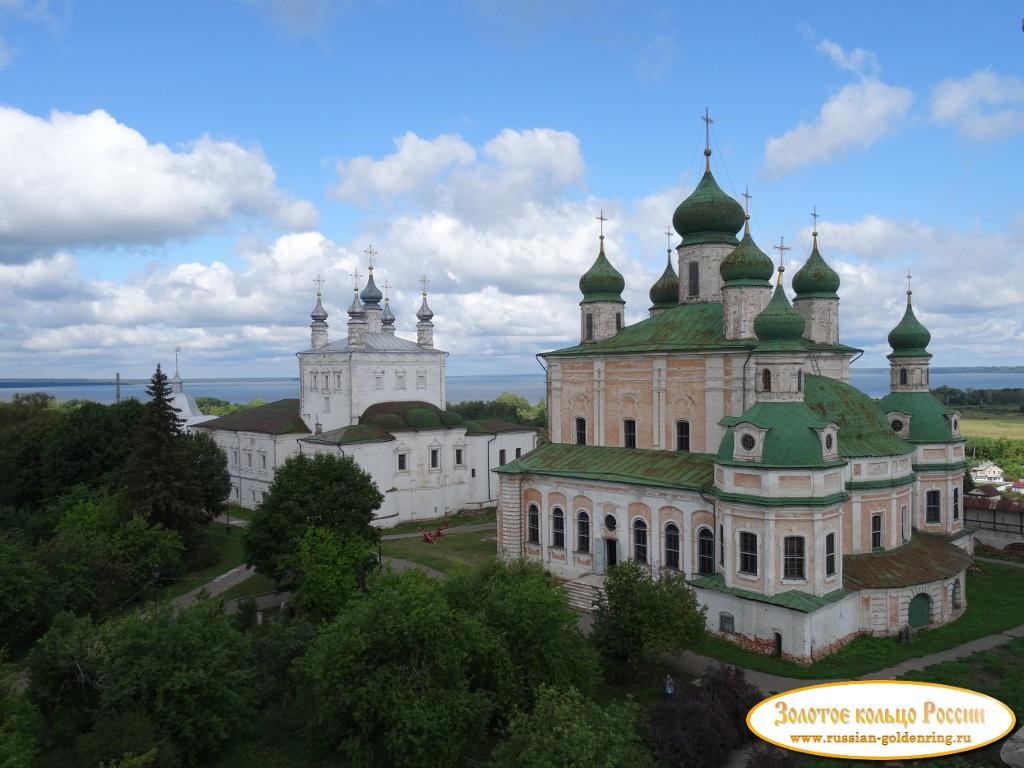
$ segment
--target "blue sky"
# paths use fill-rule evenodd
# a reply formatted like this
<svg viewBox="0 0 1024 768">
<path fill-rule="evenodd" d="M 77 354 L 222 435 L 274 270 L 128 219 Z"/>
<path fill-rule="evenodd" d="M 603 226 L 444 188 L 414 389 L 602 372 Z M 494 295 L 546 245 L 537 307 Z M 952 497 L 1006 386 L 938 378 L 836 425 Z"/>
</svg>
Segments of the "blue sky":
<svg viewBox="0 0 1024 768">
<path fill-rule="evenodd" d="M 764 251 L 785 236 L 794 268 L 809 252 L 810 210 L 817 205 L 822 254 L 842 274 L 840 317 L 842 341 L 866 349 L 862 364 L 885 365 L 885 335 L 902 313 L 905 271 L 914 271 L 915 304 L 932 333 L 936 365 L 1022 364 L 1024 229 L 1019 181 L 1024 153 L 1024 43 L 1020 4 L 831 3 L 335 2 L 328 0 L 230 0 L 202 2 L 0 2 L 0 376 L 145 376 L 180 344 L 185 376 L 295 375 L 294 352 L 306 344 L 315 273 L 323 273 L 332 335 L 342 336 L 354 267 L 365 273 L 365 247 L 377 249 L 377 277 L 390 283 L 400 333 L 412 333 L 420 273 L 428 274 L 438 345 L 450 351 L 450 373 L 539 372 L 533 353 L 570 344 L 578 331 L 578 278 L 596 256 L 596 214 L 607 213 L 607 255 L 627 279 L 627 321 L 646 317 L 648 289 L 665 264 L 665 227 L 700 173 L 704 106 L 714 118 L 712 165 L 720 185 L 735 196 L 750 185 L 753 233 Z"/>
</svg>

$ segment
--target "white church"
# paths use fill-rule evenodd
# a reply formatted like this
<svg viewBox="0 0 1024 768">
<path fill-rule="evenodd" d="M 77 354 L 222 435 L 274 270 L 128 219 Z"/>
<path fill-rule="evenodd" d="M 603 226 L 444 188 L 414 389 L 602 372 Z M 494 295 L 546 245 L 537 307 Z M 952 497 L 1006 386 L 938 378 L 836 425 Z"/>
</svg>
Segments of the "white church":
<svg viewBox="0 0 1024 768">
<path fill-rule="evenodd" d="M 293 455 L 325 453 L 351 457 L 371 475 L 385 498 L 374 522 L 385 528 L 403 521 L 433 518 L 465 508 L 479 508 L 496 503 L 500 483 L 494 469 L 527 453 L 536 446 L 537 430 L 496 419 L 468 420 L 446 409 L 446 352 L 434 348 L 433 316 L 424 286 L 414 341 L 397 336 L 390 301 L 375 284 L 371 263 L 367 282 L 361 293 L 355 287 L 348 313 L 347 335 L 343 340 L 329 341 L 327 315 L 319 289 L 312 314 L 310 347 L 298 353 L 300 385 L 299 398 L 282 400 L 193 425 L 193 430 L 205 432 L 224 450 L 232 482 L 231 501 L 251 509 L 259 505 L 271 485 L 277 468 Z"/>
</svg>

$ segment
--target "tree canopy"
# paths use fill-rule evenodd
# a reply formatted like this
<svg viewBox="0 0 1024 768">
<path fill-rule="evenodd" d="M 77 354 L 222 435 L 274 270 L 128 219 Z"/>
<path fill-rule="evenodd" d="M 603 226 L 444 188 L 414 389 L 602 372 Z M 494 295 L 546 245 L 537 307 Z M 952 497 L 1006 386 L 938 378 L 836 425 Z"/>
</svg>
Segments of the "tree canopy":
<svg viewBox="0 0 1024 768">
<path fill-rule="evenodd" d="M 300 539 L 309 527 L 322 527 L 342 536 L 357 536 L 370 543 L 377 542 L 378 530 L 370 524 L 384 499 L 370 475 L 357 464 L 352 457 L 329 454 L 291 456 L 277 471 L 274 481 L 246 531 L 245 542 L 247 561 L 262 573 L 280 582 L 292 576 Z"/>
</svg>

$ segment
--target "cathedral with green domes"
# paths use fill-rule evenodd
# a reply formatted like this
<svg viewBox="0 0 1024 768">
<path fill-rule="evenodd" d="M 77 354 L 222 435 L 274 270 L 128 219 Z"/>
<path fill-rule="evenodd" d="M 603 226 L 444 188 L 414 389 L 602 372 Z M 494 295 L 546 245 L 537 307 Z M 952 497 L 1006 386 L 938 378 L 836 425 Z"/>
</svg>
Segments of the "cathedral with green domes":
<svg viewBox="0 0 1024 768">
<path fill-rule="evenodd" d="M 500 468 L 498 547 L 502 557 L 534 559 L 563 580 L 575 605 L 589 610 L 609 568 L 627 559 L 642 564 L 657 578 L 686 578 L 705 607 L 709 631 L 752 649 L 809 663 L 861 635 L 894 635 L 901 630 L 956 621 L 966 607 L 965 574 L 972 552 L 972 534 L 964 529 L 961 493 L 966 462 L 957 412 L 942 405 L 929 391 L 930 334 L 916 317 L 908 289 L 906 312 L 890 334 L 891 393 L 876 401 L 849 384 L 849 365 L 862 351 L 839 342 L 840 277 L 821 254 L 816 230 L 804 261 L 790 281 L 753 240 L 745 211 L 714 179 L 708 147 L 703 178 L 671 216 L 680 241 L 650 291 L 649 317 L 628 326 L 624 321 L 626 280 L 605 250 L 602 232 L 594 265 L 580 278 L 580 339 L 577 345 L 540 354 L 546 368 L 550 443 Z"/>
</svg>

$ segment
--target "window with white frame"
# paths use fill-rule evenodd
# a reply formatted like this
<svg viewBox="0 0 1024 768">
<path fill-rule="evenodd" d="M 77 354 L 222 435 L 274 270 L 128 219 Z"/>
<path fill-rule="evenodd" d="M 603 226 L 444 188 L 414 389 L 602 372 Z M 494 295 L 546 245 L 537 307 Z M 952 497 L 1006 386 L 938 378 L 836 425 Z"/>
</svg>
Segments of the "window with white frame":
<svg viewBox="0 0 1024 768">
<path fill-rule="evenodd" d="M 267 458 L 266 454 L 260 454 L 260 469 L 264 471 L 267 469 Z"/>
<path fill-rule="evenodd" d="M 589 515 L 586 511 L 580 510 L 577 514 L 577 542 L 576 551 L 580 553 L 590 553 L 590 520 Z"/>
<path fill-rule="evenodd" d="M 636 421 L 633 419 L 626 419 L 623 423 L 623 432 L 624 446 L 628 448 L 636 448 Z"/>
<path fill-rule="evenodd" d="M 252 458 L 252 453 L 248 451 L 245 453 L 247 461 L 247 466 L 248 468 L 252 468 L 253 464 Z"/>
<path fill-rule="evenodd" d="M 698 531 L 698 573 L 701 575 L 709 575 L 714 573 L 714 534 L 709 528 L 703 527 Z"/>
<path fill-rule="evenodd" d="M 406 375 L 404 371 L 396 371 L 395 378 L 396 390 L 406 390 Z"/>
<path fill-rule="evenodd" d="M 408 452 L 397 453 L 397 472 L 404 472 L 408 471 Z"/>
<path fill-rule="evenodd" d="M 954 486 L 953 493 L 953 507 L 952 520 L 959 520 L 960 516 L 960 489 L 955 487 Z"/>
<path fill-rule="evenodd" d="M 374 388 L 377 390 L 382 390 L 384 387 L 384 380 L 385 372 L 381 369 L 377 369 L 374 374 Z"/>
<path fill-rule="evenodd" d="M 335 373 L 335 389 L 340 390 L 342 389 L 342 373 Z"/>
<path fill-rule="evenodd" d="M 804 538 L 800 536 L 788 536 L 784 538 L 784 566 L 783 575 L 784 579 L 805 579 L 805 550 L 804 546 L 805 542 Z"/>
<path fill-rule="evenodd" d="M 436 470 L 440 469 L 440 448 L 430 448 L 430 470 Z"/>
<path fill-rule="evenodd" d="M 941 520 L 941 492 L 938 490 L 930 490 L 926 492 L 926 512 L 925 521 L 930 524 L 939 523 Z"/>
<path fill-rule="evenodd" d="M 690 451 L 690 423 L 685 420 L 676 421 L 676 450 L 684 452 Z"/>
<path fill-rule="evenodd" d="M 426 376 L 425 371 L 421 373 L 417 373 L 417 379 L 416 383 L 417 389 L 426 389 Z"/>
<path fill-rule="evenodd" d="M 454 455 L 455 461 L 454 460 L 455 466 L 464 466 L 464 449 L 461 447 L 456 447 Z"/>
<path fill-rule="evenodd" d="M 564 548 L 565 544 L 565 519 L 563 509 L 555 507 L 552 512 L 552 547 Z"/>
<path fill-rule="evenodd" d="M 664 561 L 664 567 L 672 569 L 679 570 L 680 566 L 680 534 L 678 526 L 674 523 L 670 522 L 665 526 L 664 543 L 665 550 Z"/>
<path fill-rule="evenodd" d="M 634 521 L 633 529 L 634 547 L 634 560 L 640 563 L 648 563 L 647 523 L 642 519 L 638 519 Z"/>
<path fill-rule="evenodd" d="M 575 421 L 576 444 L 581 445 L 585 445 L 587 436 L 586 419 L 578 416 Z"/>
<path fill-rule="evenodd" d="M 881 514 L 873 514 L 871 520 L 871 545 L 873 549 L 881 549 L 883 545 L 883 540 L 882 525 L 883 523 Z"/>
<path fill-rule="evenodd" d="M 825 554 L 826 576 L 832 576 L 836 574 L 836 533 L 830 533 L 826 535 L 825 544 Z"/>
<path fill-rule="evenodd" d="M 239 465 L 239 454 L 237 450 L 232 450 L 232 463 L 235 467 Z"/>
<path fill-rule="evenodd" d="M 739 533 L 739 572 L 748 575 L 757 575 L 758 570 L 757 535 L 751 532 L 743 531 Z"/>
<path fill-rule="evenodd" d="M 539 512 L 538 507 L 534 504 L 530 504 L 528 508 L 527 533 L 528 543 L 539 544 Z"/>
</svg>

